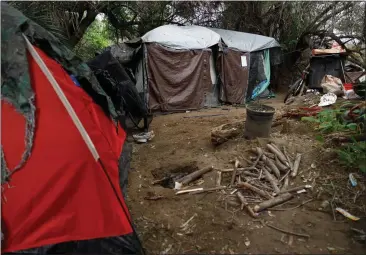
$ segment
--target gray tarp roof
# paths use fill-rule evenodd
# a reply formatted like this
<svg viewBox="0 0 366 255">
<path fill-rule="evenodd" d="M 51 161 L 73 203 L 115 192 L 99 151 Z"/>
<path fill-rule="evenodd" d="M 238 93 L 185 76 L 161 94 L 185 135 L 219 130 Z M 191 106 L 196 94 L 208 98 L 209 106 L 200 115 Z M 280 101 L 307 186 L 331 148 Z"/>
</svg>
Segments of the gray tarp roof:
<svg viewBox="0 0 366 255">
<path fill-rule="evenodd" d="M 154 29 L 142 36 L 142 42 L 149 43 L 154 42 L 175 49 L 204 49 L 220 43 L 222 40 L 228 47 L 247 52 L 257 51 L 274 47 L 280 47 L 280 44 L 273 38 L 259 35 L 214 28 L 210 28 L 198 26 L 187 26 L 165 25 Z"/>
<path fill-rule="evenodd" d="M 221 38 L 219 34 L 207 28 L 199 26 L 183 26 L 169 25 L 165 25 L 159 27 L 152 30 L 147 33 L 141 38 L 143 42 L 147 43 L 152 42 L 158 43 L 163 45 L 169 47 L 176 49 L 204 49 L 210 47 L 219 43 Z"/>
<path fill-rule="evenodd" d="M 260 35 L 247 33 L 221 29 L 213 28 L 207 28 L 219 34 L 223 41 L 229 48 L 233 48 L 237 49 L 241 51 L 249 52 L 258 51 L 274 47 L 280 47 L 280 44 L 273 38 Z"/>
</svg>

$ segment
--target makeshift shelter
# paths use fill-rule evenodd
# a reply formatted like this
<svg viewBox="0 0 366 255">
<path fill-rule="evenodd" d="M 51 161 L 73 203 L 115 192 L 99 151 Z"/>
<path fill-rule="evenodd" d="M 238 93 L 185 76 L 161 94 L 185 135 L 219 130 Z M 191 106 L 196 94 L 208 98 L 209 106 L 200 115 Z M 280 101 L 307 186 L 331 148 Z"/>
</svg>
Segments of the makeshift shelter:
<svg viewBox="0 0 366 255">
<path fill-rule="evenodd" d="M 147 130 L 152 118 L 152 116 L 148 114 L 148 110 L 143 100 L 143 97 L 140 96 L 133 81 L 133 75 L 127 71 L 130 69 L 125 69 L 122 63 L 126 64 L 130 63 L 134 55 L 134 50 L 129 48 L 124 44 L 120 45 L 115 45 L 107 48 L 104 52 L 97 56 L 92 60 L 88 62 L 88 66 L 92 69 L 102 87 L 111 98 L 114 105 L 122 118 L 120 121 L 125 128 L 136 128 L 140 129 L 139 122 L 144 118 L 144 125 L 141 129 Z M 130 120 L 133 125 L 127 125 L 131 122 L 127 121 Z"/>
<path fill-rule="evenodd" d="M 142 36 L 143 50 L 143 56 L 138 66 L 136 74 L 136 84 L 138 91 L 145 95 L 145 100 L 148 104 L 150 110 L 170 111 L 194 109 L 199 109 L 205 106 L 213 106 L 218 105 L 216 75 L 214 65 L 214 59 L 211 47 L 220 44 L 220 36 L 216 33 L 206 28 L 197 26 L 183 26 L 165 25 L 155 29 Z"/>
<path fill-rule="evenodd" d="M 141 247 L 131 221 L 121 190 L 120 172 L 128 169 L 121 169 L 125 164 L 125 150 L 124 145 L 126 134 L 117 121 L 118 116 L 112 103 L 88 67 L 78 59 L 52 35 L 18 11 L 5 3 L 1 3 L 2 27 L 2 54 L 1 141 L 2 202 L 1 214 L 2 253 L 61 254 L 76 254 L 87 253 L 100 254 L 141 253 Z"/>
<path fill-rule="evenodd" d="M 136 70 L 136 85 L 138 90 L 143 96 L 150 110 L 170 111 L 179 110 L 186 110 L 217 106 L 222 102 L 240 104 L 259 95 L 268 87 L 270 79 L 270 65 L 279 64 L 280 46 L 274 38 L 251 34 L 219 29 L 196 26 L 185 26 L 165 25 L 150 31 L 141 38 L 143 53 Z"/>
<path fill-rule="evenodd" d="M 309 88 L 314 89 L 322 89 L 321 82 L 325 75 L 331 75 L 335 77 L 340 78 L 345 83 L 345 73 L 344 66 L 346 59 L 346 54 L 338 53 L 334 53 L 332 54 L 321 54 L 313 55 L 310 60 L 310 67 L 307 83 Z"/>
<path fill-rule="evenodd" d="M 280 45 L 274 38 L 253 34 L 214 28 L 209 29 L 219 34 L 223 42 L 222 46 L 218 55 L 217 68 L 221 82 L 220 91 L 220 100 L 225 102 L 239 104 L 243 103 L 247 100 L 253 99 L 263 92 L 268 86 L 270 82 L 270 74 L 271 64 L 279 64 L 280 50 Z"/>
</svg>

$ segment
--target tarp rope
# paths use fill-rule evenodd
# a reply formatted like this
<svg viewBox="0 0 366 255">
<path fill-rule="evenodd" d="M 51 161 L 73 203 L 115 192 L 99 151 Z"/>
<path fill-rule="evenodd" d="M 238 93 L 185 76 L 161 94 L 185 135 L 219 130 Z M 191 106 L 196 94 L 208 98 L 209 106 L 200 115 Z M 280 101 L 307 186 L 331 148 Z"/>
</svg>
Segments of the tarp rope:
<svg viewBox="0 0 366 255">
<path fill-rule="evenodd" d="M 54 89 L 63 104 L 86 144 L 94 158 L 101 166 L 114 192 L 121 207 L 129 223 L 134 235 L 140 246 L 142 248 L 141 253 L 145 255 L 145 253 L 141 241 L 138 236 L 131 221 L 130 215 L 124 205 L 104 165 L 102 162 L 94 144 L 74 110 L 71 105 L 61 88 L 46 65 L 33 46 L 24 34 L 22 34 L 25 40 L 27 48 L 34 59 Z"/>
</svg>

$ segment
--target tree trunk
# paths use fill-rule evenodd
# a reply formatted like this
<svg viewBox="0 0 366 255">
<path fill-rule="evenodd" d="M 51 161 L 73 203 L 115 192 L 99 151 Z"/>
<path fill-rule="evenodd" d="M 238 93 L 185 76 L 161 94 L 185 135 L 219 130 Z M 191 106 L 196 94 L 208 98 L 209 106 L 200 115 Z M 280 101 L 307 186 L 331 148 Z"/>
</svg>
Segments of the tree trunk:
<svg viewBox="0 0 366 255">
<path fill-rule="evenodd" d="M 363 40 L 364 42 L 363 41 L 364 45 L 361 47 L 365 47 L 366 45 L 366 1 L 364 4 L 364 17 L 363 32 Z M 366 68 L 366 56 L 364 59 L 364 65 Z"/>
<path fill-rule="evenodd" d="M 70 34 L 69 43 L 71 47 L 72 47 L 76 46 L 79 41 L 80 41 L 90 25 L 93 23 L 96 17 L 99 13 L 99 12 L 88 10 L 85 18 L 81 20 L 81 21 L 78 27 L 75 27 L 73 23 L 69 25 L 68 30 L 69 36 Z"/>
</svg>

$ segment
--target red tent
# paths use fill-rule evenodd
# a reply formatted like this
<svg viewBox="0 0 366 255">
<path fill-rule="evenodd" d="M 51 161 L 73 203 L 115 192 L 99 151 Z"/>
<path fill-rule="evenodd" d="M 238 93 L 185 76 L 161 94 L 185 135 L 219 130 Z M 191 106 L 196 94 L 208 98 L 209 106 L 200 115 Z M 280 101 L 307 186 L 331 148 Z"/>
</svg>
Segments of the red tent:
<svg viewBox="0 0 366 255">
<path fill-rule="evenodd" d="M 3 185 L 2 200 L 2 228 L 5 238 L 2 247 L 2 252 L 17 251 L 45 245 L 77 240 L 83 240 L 124 235 L 132 232 L 123 198 L 120 190 L 119 183 L 118 161 L 126 135 L 122 128 L 117 128 L 110 118 L 106 116 L 102 110 L 83 89 L 75 85 L 70 77 L 61 65 L 44 54 L 41 50 L 37 51 L 51 72 L 66 96 L 86 130 L 97 150 L 106 172 L 102 168 L 101 164 L 94 159 L 71 118 L 43 72 L 33 58 L 28 54 L 28 59 L 32 85 L 35 94 L 36 116 L 36 125 L 34 143 L 31 155 L 24 166 L 12 175 L 9 183 Z M 2 100 L 1 104 L 2 128 L 1 136 L 4 155 L 10 169 L 14 168 L 20 160 L 25 147 L 25 119 L 9 104 Z M 114 190 L 118 190 L 118 198 Z"/>
</svg>

